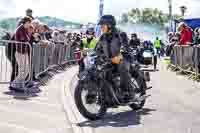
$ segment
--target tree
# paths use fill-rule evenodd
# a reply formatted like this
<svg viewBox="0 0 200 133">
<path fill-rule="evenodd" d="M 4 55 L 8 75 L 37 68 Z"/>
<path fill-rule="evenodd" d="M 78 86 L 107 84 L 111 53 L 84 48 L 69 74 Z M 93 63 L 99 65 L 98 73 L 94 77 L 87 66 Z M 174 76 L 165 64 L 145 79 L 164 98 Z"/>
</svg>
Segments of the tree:
<svg viewBox="0 0 200 133">
<path fill-rule="evenodd" d="M 128 16 L 128 14 L 124 13 L 123 12 L 122 17 L 121 19 L 122 23 L 127 23 L 129 21 Z"/>
<path fill-rule="evenodd" d="M 122 16 L 121 22 L 122 21 L 124 23 L 128 22 L 135 23 L 153 24 L 159 25 L 160 26 L 164 26 L 164 24 L 169 22 L 170 16 L 169 14 L 165 14 L 160 10 L 156 8 L 155 9 L 149 8 L 140 9 L 136 8 L 131 9 L 128 13 L 124 13 Z M 182 18 L 178 15 L 174 15 L 174 19 L 178 18 Z"/>
<path fill-rule="evenodd" d="M 3 21 L 0 23 L 0 27 L 4 29 L 9 30 L 10 26 L 8 21 Z"/>
</svg>

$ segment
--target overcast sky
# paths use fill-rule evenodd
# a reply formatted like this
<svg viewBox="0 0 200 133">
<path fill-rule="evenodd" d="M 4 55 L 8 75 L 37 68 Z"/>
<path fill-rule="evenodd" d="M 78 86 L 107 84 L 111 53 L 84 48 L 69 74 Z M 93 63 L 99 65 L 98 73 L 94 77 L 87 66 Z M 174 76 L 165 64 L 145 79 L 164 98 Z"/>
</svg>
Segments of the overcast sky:
<svg viewBox="0 0 200 133">
<path fill-rule="evenodd" d="M 9 17 L 24 16 L 26 8 L 32 8 L 34 11 L 34 16 L 51 16 L 56 17 L 63 18 L 67 20 L 81 21 L 82 22 L 91 21 L 95 22 L 98 16 L 98 8 L 99 0 L 0 0 L 0 17 Z M 111 13 L 118 16 L 123 12 L 125 12 L 130 9 L 138 7 L 139 8 L 147 8 L 145 7 L 154 8 L 158 8 L 164 11 L 164 12 L 168 12 L 168 0 L 104 0 L 104 12 L 107 13 Z M 173 2 L 173 9 L 174 13 L 180 13 L 179 7 L 183 5 L 185 5 L 188 7 L 187 16 L 194 17 L 200 17 L 200 13 L 197 8 L 200 8 L 200 0 L 172 0 Z"/>
</svg>

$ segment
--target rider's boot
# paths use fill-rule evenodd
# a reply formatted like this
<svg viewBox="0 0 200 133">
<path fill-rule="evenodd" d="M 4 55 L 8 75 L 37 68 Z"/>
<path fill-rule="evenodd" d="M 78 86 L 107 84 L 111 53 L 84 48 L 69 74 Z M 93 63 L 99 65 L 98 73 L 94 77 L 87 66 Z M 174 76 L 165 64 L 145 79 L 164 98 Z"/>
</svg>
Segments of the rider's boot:
<svg viewBox="0 0 200 133">
<path fill-rule="evenodd" d="M 133 93 L 132 92 L 128 90 L 124 90 L 123 94 L 122 98 L 123 96 L 123 101 L 125 102 L 129 102 L 133 100 L 135 99 L 133 98 L 135 98 Z"/>
</svg>

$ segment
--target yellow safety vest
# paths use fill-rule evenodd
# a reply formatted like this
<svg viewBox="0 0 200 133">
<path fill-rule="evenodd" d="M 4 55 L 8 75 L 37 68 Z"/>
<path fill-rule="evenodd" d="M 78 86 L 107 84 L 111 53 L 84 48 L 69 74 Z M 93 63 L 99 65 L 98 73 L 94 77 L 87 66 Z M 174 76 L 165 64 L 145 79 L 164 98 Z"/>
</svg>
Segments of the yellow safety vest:
<svg viewBox="0 0 200 133">
<path fill-rule="evenodd" d="M 161 44 L 160 40 L 155 40 L 154 45 L 155 48 L 161 48 Z"/>
<path fill-rule="evenodd" d="M 83 44 L 83 50 L 85 48 L 94 49 L 95 48 L 98 41 L 96 38 L 95 39 L 94 37 L 88 45 L 87 38 L 85 38 L 82 40 Z"/>
</svg>

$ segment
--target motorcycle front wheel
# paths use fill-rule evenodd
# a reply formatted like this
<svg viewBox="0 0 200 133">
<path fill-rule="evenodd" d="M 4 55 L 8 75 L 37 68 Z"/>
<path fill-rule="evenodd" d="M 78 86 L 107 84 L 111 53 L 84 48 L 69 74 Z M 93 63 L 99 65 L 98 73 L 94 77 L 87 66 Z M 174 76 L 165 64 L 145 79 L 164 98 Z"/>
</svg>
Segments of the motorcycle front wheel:
<svg viewBox="0 0 200 133">
<path fill-rule="evenodd" d="M 81 114 L 82 115 L 86 118 L 90 120 L 96 120 L 100 119 L 106 114 L 107 110 L 107 108 L 105 102 L 104 92 L 100 89 L 99 88 L 96 84 L 91 82 L 92 83 L 84 84 L 78 84 L 76 88 L 75 89 L 75 93 L 74 97 L 75 99 L 75 103 L 78 109 Z"/>
</svg>

